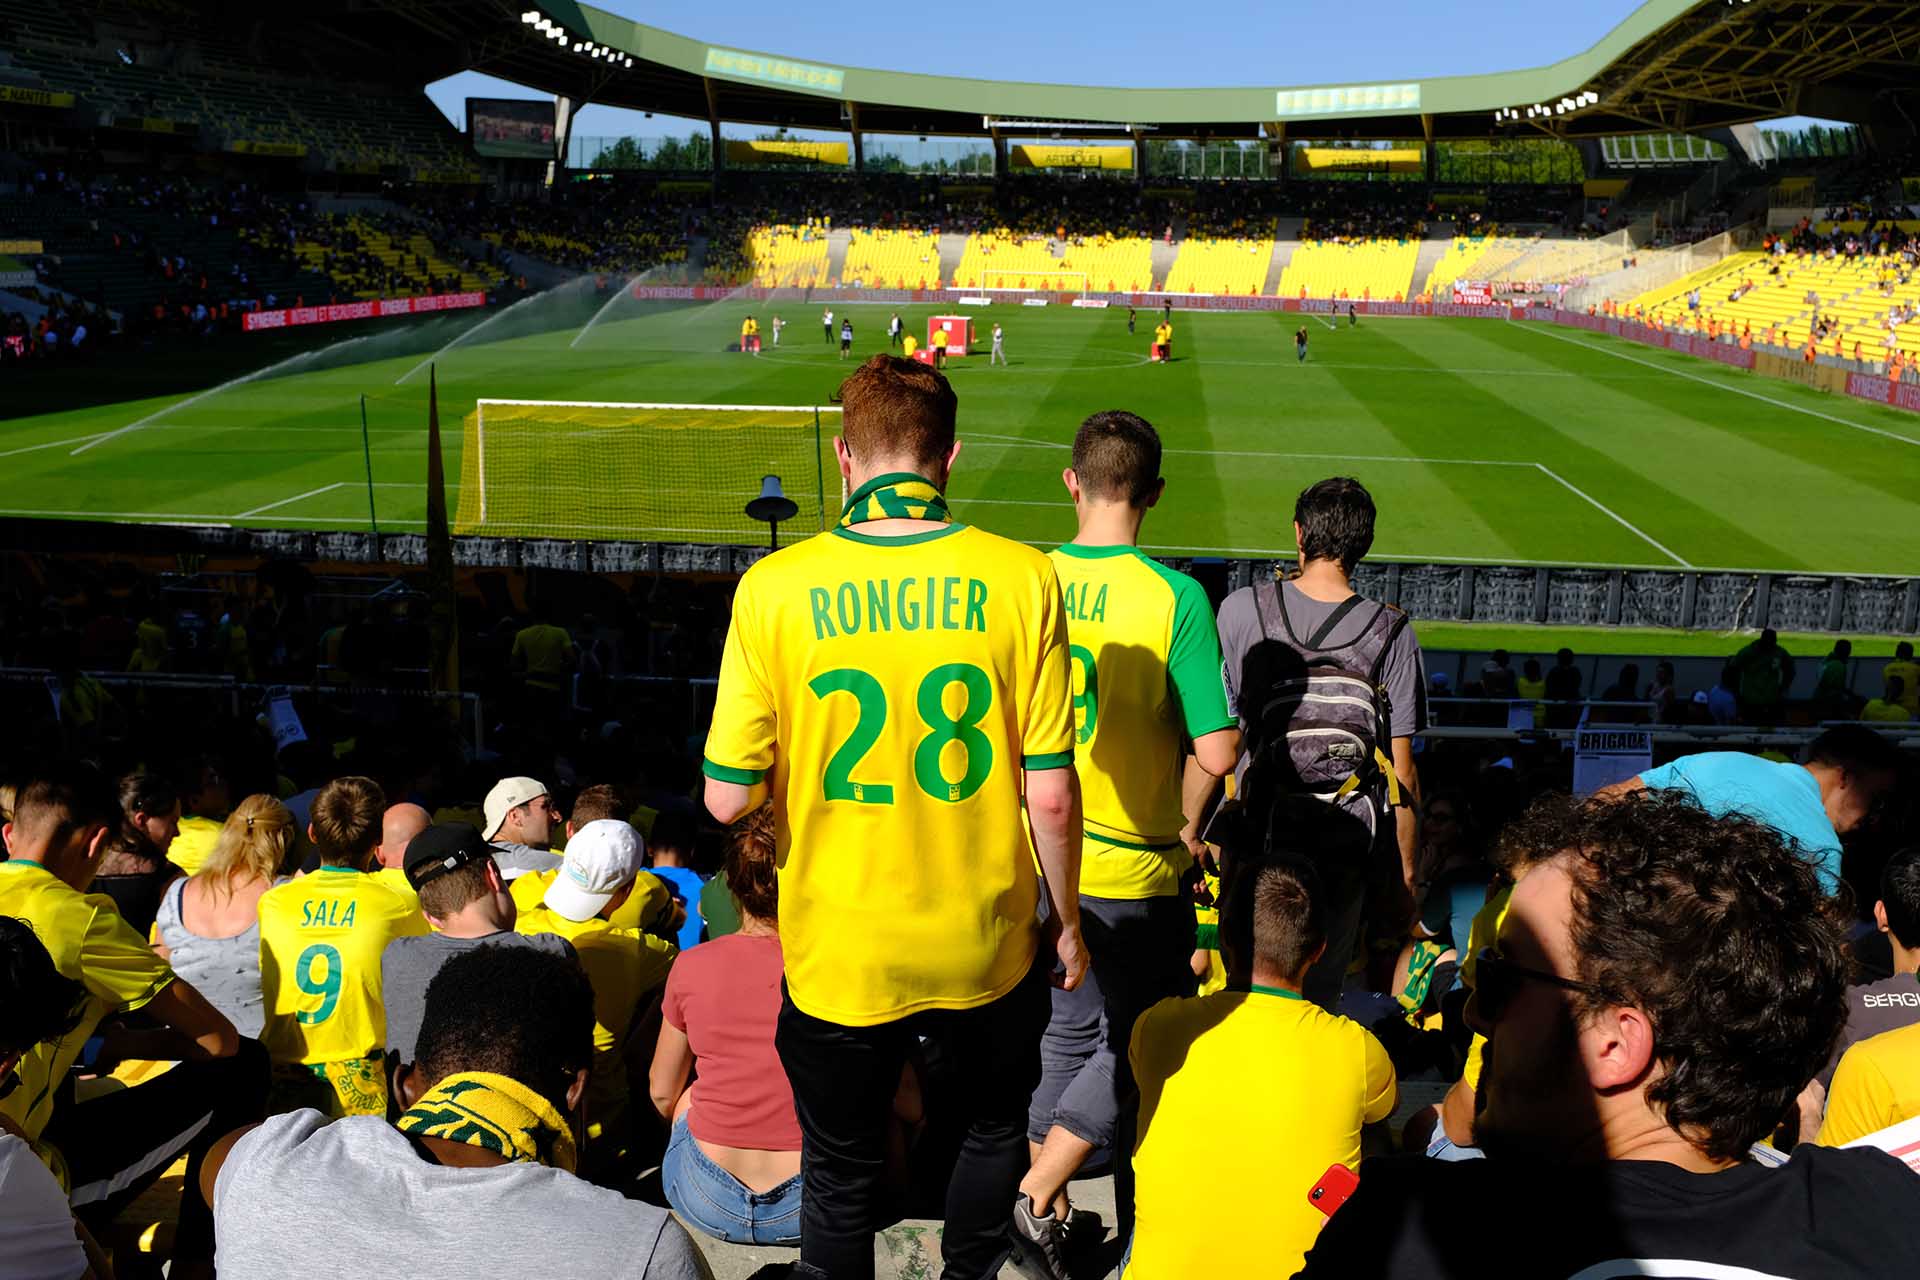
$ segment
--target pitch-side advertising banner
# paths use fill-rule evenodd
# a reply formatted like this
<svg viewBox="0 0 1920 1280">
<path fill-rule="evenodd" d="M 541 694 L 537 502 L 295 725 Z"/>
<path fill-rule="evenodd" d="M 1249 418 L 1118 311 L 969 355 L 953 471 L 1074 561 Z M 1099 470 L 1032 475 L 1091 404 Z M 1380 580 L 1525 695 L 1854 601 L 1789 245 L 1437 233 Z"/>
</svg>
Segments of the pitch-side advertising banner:
<svg viewBox="0 0 1920 1280">
<path fill-rule="evenodd" d="M 368 300 L 318 306 L 254 311 L 243 316 L 244 331 L 251 331 L 471 308 L 484 306 L 487 298 L 482 291 L 405 298 Z"/>
</svg>

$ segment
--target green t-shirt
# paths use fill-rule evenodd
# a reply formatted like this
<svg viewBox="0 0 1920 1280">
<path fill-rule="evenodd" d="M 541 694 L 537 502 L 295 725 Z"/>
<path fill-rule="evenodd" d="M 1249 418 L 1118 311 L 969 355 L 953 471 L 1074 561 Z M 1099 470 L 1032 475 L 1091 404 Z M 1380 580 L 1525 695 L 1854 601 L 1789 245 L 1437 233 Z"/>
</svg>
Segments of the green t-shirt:
<svg viewBox="0 0 1920 1280">
<path fill-rule="evenodd" d="M 706 935 L 709 940 L 738 932 L 741 924 L 738 907 L 727 885 L 724 871 L 711 877 L 703 887 L 699 897 L 699 909 L 705 922 Z"/>
</svg>

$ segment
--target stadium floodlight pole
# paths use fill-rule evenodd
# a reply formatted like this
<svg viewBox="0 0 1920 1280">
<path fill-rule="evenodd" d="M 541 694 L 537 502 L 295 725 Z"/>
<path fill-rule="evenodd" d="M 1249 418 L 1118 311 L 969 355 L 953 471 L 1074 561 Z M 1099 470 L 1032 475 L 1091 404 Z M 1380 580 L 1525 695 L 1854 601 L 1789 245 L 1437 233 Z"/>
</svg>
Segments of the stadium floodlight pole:
<svg viewBox="0 0 1920 1280">
<path fill-rule="evenodd" d="M 366 397 L 363 393 L 360 397 L 360 411 L 363 441 L 363 454 L 365 461 L 367 494 L 369 502 L 369 512 L 370 530 L 377 538 L 378 532 L 374 483 L 371 460 L 370 443 L 366 403 Z"/>
<path fill-rule="evenodd" d="M 784 495 L 779 475 L 770 474 L 763 477 L 760 495 L 747 503 L 743 511 L 751 518 L 768 523 L 770 530 L 770 549 L 778 550 L 777 530 L 779 522 L 794 518 L 799 510 L 797 503 Z"/>
</svg>

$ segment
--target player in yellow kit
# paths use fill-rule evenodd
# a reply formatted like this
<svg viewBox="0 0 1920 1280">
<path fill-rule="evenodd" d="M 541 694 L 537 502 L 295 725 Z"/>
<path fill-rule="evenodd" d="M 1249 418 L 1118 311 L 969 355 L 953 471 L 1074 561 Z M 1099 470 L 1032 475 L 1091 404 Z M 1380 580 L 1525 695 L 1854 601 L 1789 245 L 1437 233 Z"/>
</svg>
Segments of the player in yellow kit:
<svg viewBox="0 0 1920 1280">
<path fill-rule="evenodd" d="M 1053 1018 L 1042 1051 L 1047 1070 L 1028 1113 L 1034 1159 L 1014 1211 L 1018 1257 L 1031 1275 L 1065 1277 L 1066 1183 L 1096 1149 L 1114 1151 L 1120 1234 L 1131 1233 L 1131 1077 L 1125 1052 L 1134 1020 L 1161 998 L 1192 994 L 1196 919 L 1186 883 L 1194 873 L 1193 822 L 1200 805 L 1183 803 L 1183 776 L 1190 769 L 1207 782 L 1232 771 L 1241 739 L 1227 702 L 1214 614 L 1198 582 L 1143 555 L 1136 546 L 1142 521 L 1162 495 L 1161 441 L 1151 425 L 1131 412 L 1093 414 L 1079 428 L 1063 481 L 1075 505 L 1079 532 L 1052 555 L 1066 607 L 1085 832 L 1081 862 L 1080 905 L 1094 981 L 1076 992 L 1055 992 Z"/>
<path fill-rule="evenodd" d="M 314 873 L 269 890 L 259 901 L 261 982 L 265 1016 L 262 1039 L 274 1063 L 276 1102 L 288 1106 L 312 1106 L 333 1115 L 385 1115 L 385 1012 L 381 994 L 381 957 L 391 939 L 428 932 L 419 909 L 366 873 L 381 835 L 383 795 L 371 778 L 347 777 L 330 782 L 314 799 L 308 833 L 320 852 L 321 865 Z"/>
<path fill-rule="evenodd" d="M 1080 832 L 1063 600 L 1052 565 L 1035 550 L 951 521 L 942 493 L 956 456 L 954 395 L 945 378 L 922 364 L 879 354 L 842 385 L 843 433 L 834 446 L 851 497 L 837 528 L 760 560 L 737 587 L 705 762 L 707 806 L 726 823 L 770 799 L 776 823 L 786 992 L 775 1041 L 793 1089 L 804 1148 L 801 1262 L 839 1280 L 872 1277 L 889 1103 L 917 1036 L 935 1038 L 953 1057 L 956 1107 L 970 1130 L 949 1182 L 942 1249 L 949 1278 L 979 1280 L 999 1271 L 1023 1150 L 1025 1107 L 1039 1075 L 1038 1041 L 1047 1017 L 1046 975 L 1058 958 L 1063 983 L 1076 986 L 1085 970 L 1076 887 Z M 1051 956 L 1038 946 L 1036 854 L 1056 935 Z"/>
</svg>

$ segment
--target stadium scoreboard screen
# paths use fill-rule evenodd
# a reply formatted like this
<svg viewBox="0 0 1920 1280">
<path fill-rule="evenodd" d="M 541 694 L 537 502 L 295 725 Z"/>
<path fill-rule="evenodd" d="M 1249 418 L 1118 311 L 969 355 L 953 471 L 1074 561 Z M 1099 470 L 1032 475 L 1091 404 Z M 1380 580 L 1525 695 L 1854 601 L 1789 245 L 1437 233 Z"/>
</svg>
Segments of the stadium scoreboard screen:
<svg viewBox="0 0 1920 1280">
<path fill-rule="evenodd" d="M 469 98 L 467 102 L 468 131 L 474 152 L 477 156 L 510 159 L 552 160 L 556 158 L 555 104 L 551 101 Z"/>
</svg>

